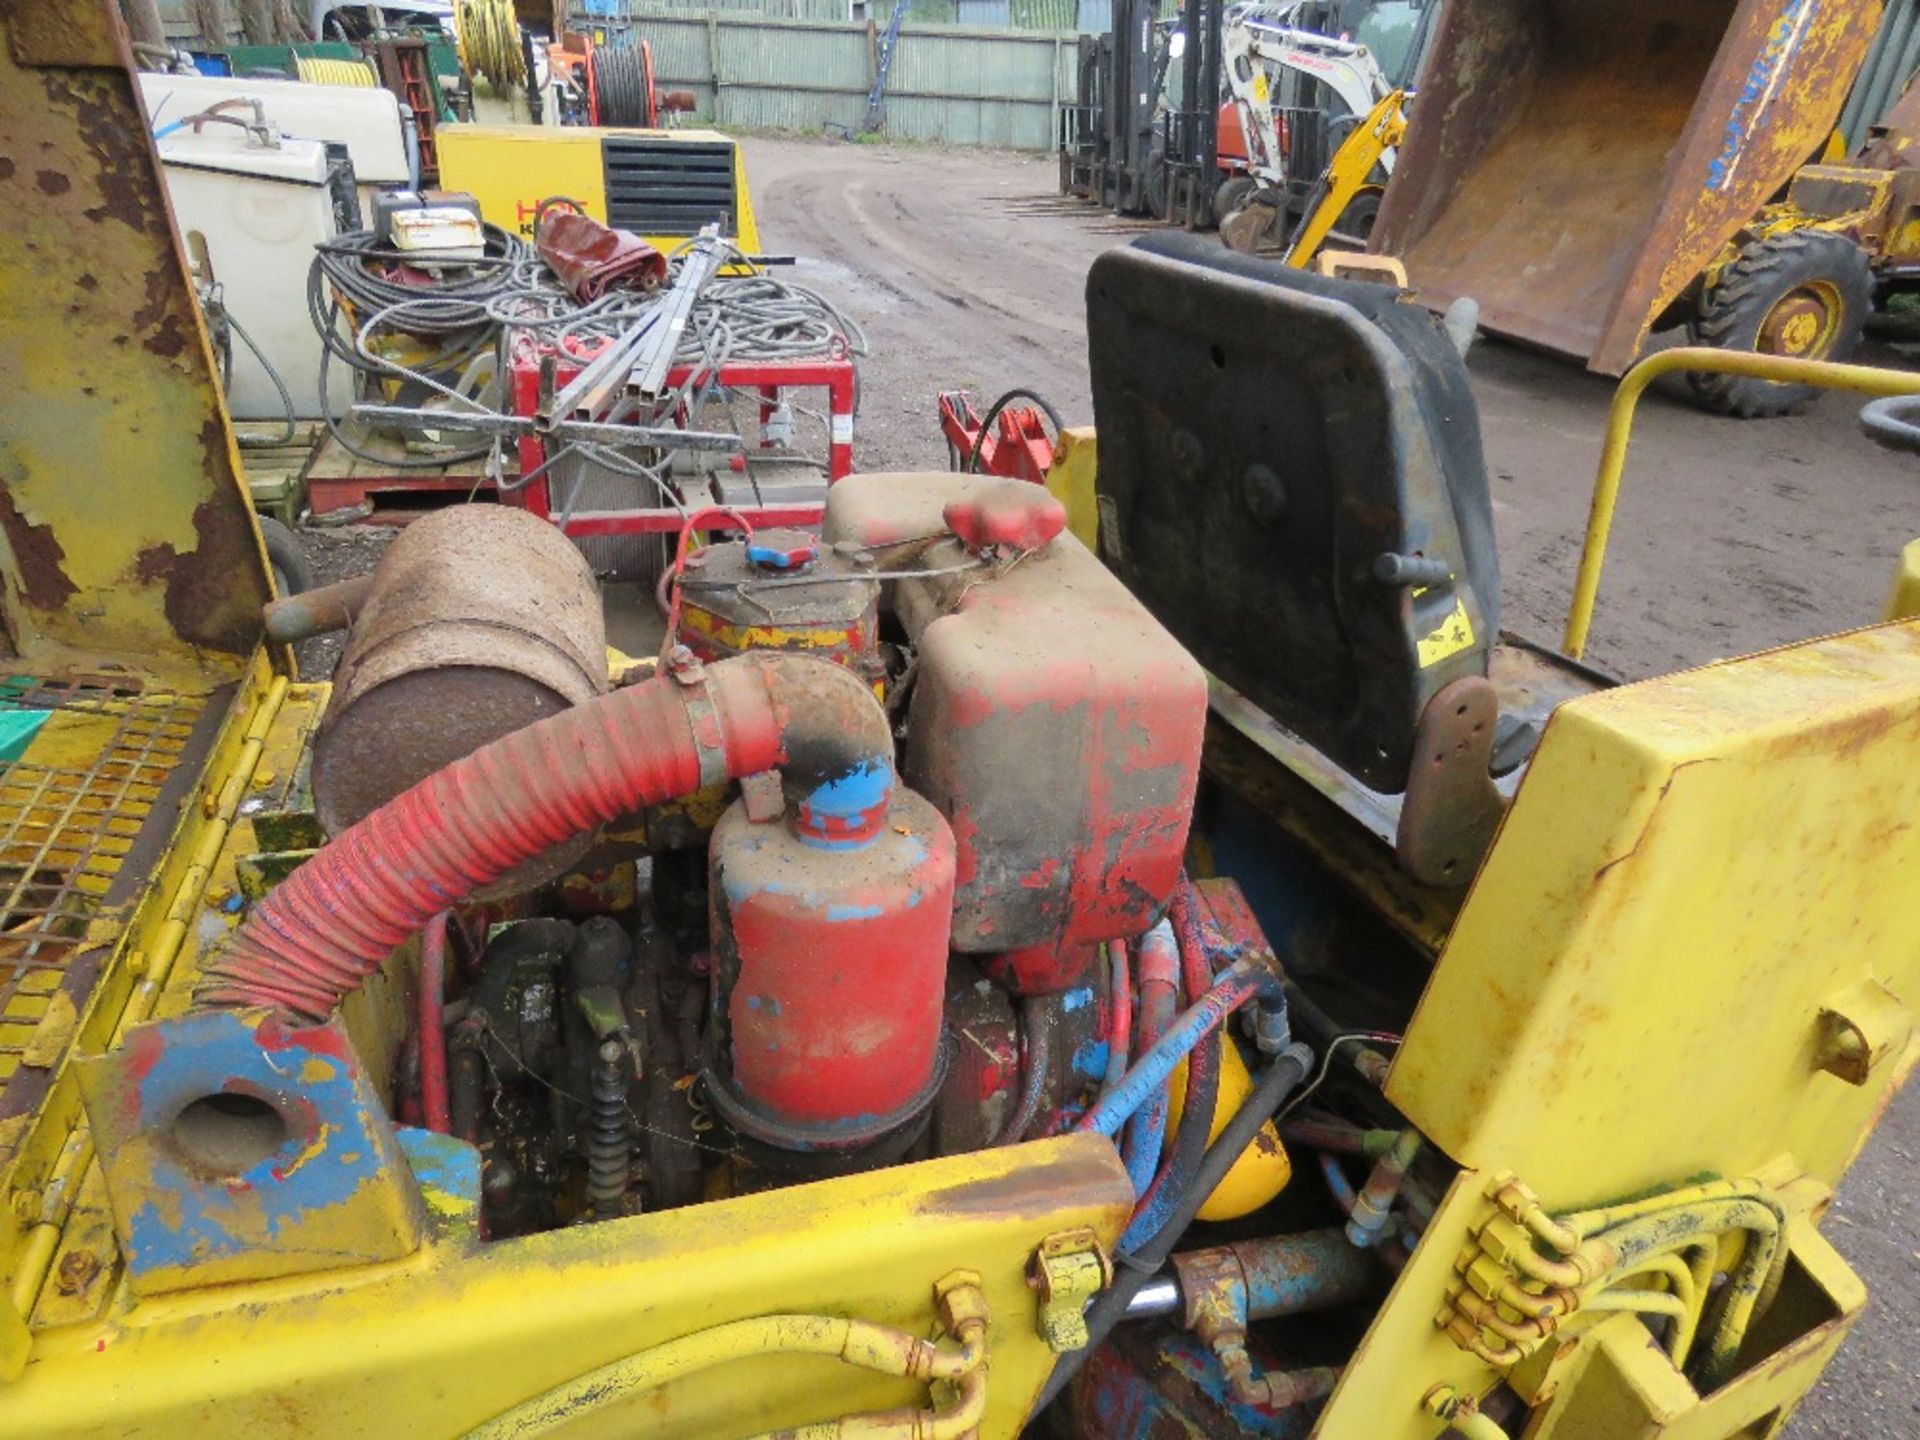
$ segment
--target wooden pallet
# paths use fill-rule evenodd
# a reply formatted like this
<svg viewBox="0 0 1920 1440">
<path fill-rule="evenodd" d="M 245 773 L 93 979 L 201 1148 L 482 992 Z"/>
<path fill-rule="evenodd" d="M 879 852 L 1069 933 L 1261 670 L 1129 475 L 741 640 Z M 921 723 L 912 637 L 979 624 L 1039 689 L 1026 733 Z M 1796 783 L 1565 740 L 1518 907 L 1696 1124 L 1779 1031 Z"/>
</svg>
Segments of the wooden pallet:
<svg viewBox="0 0 1920 1440">
<path fill-rule="evenodd" d="M 435 508 L 473 498 L 493 498 L 495 486 L 480 462 L 418 470 L 406 469 L 353 455 L 319 425 L 303 425 L 292 444 L 267 448 L 243 448 L 242 455 L 256 508 L 291 525 L 305 513 L 317 519 L 333 517 L 337 523 L 403 524 Z M 239 425 L 236 433 L 274 435 L 281 428 L 276 425 Z"/>
</svg>

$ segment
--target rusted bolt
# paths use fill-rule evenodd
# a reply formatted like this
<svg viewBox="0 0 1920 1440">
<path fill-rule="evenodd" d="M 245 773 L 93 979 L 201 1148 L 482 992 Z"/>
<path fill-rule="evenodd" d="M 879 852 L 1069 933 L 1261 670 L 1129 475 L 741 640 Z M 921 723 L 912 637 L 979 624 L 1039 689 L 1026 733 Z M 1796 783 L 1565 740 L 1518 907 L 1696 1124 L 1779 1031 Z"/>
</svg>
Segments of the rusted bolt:
<svg viewBox="0 0 1920 1440">
<path fill-rule="evenodd" d="M 74 1250 L 63 1257 L 56 1271 L 56 1283 L 59 1293 L 68 1296 L 78 1295 L 90 1285 L 100 1272 L 102 1265 L 100 1257 L 92 1251 Z"/>
<path fill-rule="evenodd" d="M 28 1188 L 15 1191 L 11 1197 L 10 1204 L 15 1217 L 24 1223 L 33 1223 L 39 1218 L 42 1204 L 42 1193 L 37 1189 Z"/>
</svg>

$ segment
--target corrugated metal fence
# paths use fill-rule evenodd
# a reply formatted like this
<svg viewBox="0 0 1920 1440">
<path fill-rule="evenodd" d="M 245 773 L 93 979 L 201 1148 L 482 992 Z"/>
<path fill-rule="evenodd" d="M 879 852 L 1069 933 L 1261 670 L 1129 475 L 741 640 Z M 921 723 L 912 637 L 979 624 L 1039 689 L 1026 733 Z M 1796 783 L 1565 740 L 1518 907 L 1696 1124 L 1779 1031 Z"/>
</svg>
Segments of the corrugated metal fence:
<svg viewBox="0 0 1920 1440">
<path fill-rule="evenodd" d="M 634 16 L 634 29 L 652 44 L 659 88 L 693 91 L 701 114 L 720 127 L 771 127 L 813 131 L 837 126 L 856 130 L 864 119 L 874 57 L 867 25 L 734 16 L 711 11 L 698 17 L 659 11 Z M 1053 146 L 1060 104 L 1072 102 L 1077 49 L 1073 35 L 908 26 L 902 28 L 885 98 L 883 131 L 888 138 L 1044 150 Z"/>
<path fill-rule="evenodd" d="M 1857 150 L 1866 138 L 1867 127 L 1879 121 L 1908 84 L 1920 64 L 1920 0 L 1889 0 L 1879 31 L 1841 116 L 1840 127 L 1851 149 Z"/>
</svg>

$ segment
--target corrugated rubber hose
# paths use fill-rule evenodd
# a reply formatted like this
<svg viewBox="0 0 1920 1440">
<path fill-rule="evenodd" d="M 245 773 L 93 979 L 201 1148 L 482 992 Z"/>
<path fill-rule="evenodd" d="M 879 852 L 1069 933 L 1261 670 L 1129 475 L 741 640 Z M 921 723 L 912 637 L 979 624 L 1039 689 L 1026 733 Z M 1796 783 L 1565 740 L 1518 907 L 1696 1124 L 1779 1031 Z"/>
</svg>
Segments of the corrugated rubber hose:
<svg viewBox="0 0 1920 1440">
<path fill-rule="evenodd" d="M 207 961 L 193 999 L 198 1007 L 269 1006 L 302 1020 L 323 1021 L 394 949 L 436 915 L 554 845 L 650 805 L 692 793 L 707 783 L 780 768 L 790 794 L 824 811 L 866 787 L 834 784 L 892 765 L 892 739 L 884 711 L 860 679 L 828 662 L 801 656 L 757 653 L 725 660 L 684 676 L 670 673 L 596 699 L 495 741 L 428 777 L 343 832 L 259 902 L 222 952 Z"/>
</svg>

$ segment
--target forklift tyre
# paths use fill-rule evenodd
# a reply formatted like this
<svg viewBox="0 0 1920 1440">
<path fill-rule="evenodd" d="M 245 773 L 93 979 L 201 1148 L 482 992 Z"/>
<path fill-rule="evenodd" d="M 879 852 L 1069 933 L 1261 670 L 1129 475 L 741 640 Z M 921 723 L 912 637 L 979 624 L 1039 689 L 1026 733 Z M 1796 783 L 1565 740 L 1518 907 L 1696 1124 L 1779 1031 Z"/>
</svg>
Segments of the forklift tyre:
<svg viewBox="0 0 1920 1440">
<path fill-rule="evenodd" d="M 1872 302 L 1873 280 L 1867 252 L 1845 237 L 1827 232 L 1800 230 L 1771 235 L 1745 248 L 1703 299 L 1692 327 L 1696 343 L 1717 348 L 1837 362 L 1846 360 L 1859 348 Z M 1688 378 L 1697 400 L 1709 410 L 1743 419 L 1793 414 L 1818 395 L 1816 387 L 1769 382 L 1749 377 L 1695 373 Z"/>
<path fill-rule="evenodd" d="M 275 596 L 284 598 L 312 589 L 317 582 L 315 572 L 296 535 L 280 521 L 264 516 L 258 516 L 257 521 L 269 560 Z"/>
</svg>

